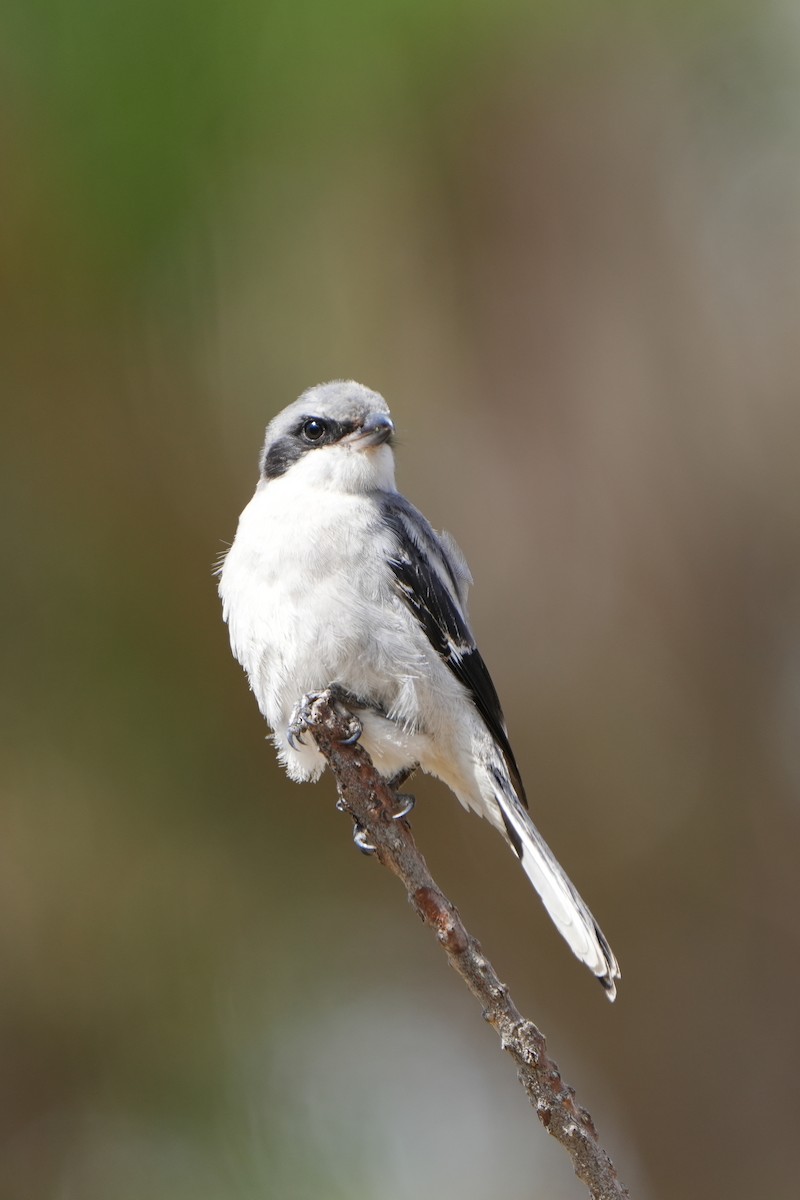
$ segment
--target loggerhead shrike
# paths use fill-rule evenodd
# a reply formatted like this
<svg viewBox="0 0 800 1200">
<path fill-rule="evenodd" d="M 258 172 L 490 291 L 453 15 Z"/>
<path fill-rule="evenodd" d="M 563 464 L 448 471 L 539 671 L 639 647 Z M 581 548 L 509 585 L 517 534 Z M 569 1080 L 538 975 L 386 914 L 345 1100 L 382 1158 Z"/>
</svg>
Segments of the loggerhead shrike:
<svg viewBox="0 0 800 1200">
<path fill-rule="evenodd" d="M 417 767 L 443 780 L 464 806 L 487 818 L 509 842 L 559 931 L 577 956 L 598 977 L 610 1000 L 615 998 L 619 966 L 599 926 L 532 821 L 498 696 L 470 629 L 465 605 L 471 577 L 463 556 L 450 535 L 436 533 L 422 514 L 395 489 L 393 445 L 394 427 L 383 397 L 352 381 L 335 381 L 309 389 L 268 424 L 255 495 L 240 516 L 236 537 L 221 566 L 219 589 L 233 653 L 245 670 L 262 713 L 272 729 L 279 759 L 293 780 L 317 780 L 326 762 L 312 740 L 297 737 L 297 705 L 304 695 L 336 684 L 358 701 L 352 706 L 362 725 L 362 743 L 383 777 L 401 780 Z"/>
</svg>

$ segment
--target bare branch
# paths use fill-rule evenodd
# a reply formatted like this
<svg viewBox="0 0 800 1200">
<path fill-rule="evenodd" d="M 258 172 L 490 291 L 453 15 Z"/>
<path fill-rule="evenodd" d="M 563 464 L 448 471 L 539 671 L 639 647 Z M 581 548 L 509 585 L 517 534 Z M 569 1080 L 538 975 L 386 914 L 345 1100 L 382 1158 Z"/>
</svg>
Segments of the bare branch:
<svg viewBox="0 0 800 1200">
<path fill-rule="evenodd" d="M 400 878 L 418 915 L 434 932 L 452 964 L 484 1009 L 484 1017 L 498 1033 L 502 1045 L 516 1063 L 519 1078 L 543 1126 L 569 1153 L 576 1173 L 596 1200 L 618 1200 L 629 1196 L 605 1150 L 601 1146 L 591 1116 L 576 1103 L 574 1090 L 563 1082 L 559 1070 L 547 1052 L 545 1038 L 533 1022 L 523 1018 L 477 942 L 467 931 L 455 907 L 435 883 L 404 819 L 393 819 L 400 802 L 376 771 L 366 751 L 358 744 L 344 744 L 360 731 L 356 718 L 345 710 L 334 690 L 308 696 L 303 717 L 335 776 L 342 809 L 348 811 L 374 847 L 378 860 Z"/>
</svg>

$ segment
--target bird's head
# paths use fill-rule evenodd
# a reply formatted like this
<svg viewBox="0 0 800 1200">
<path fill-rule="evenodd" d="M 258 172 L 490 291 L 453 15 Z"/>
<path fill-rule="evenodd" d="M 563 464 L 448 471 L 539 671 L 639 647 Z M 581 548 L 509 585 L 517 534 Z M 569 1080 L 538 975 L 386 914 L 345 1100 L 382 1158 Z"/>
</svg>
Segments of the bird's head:
<svg viewBox="0 0 800 1200">
<path fill-rule="evenodd" d="M 260 462 L 262 482 L 267 483 L 289 476 L 308 486 L 326 487 L 355 492 L 394 489 L 393 423 L 386 403 L 382 396 L 353 381 L 335 381 L 316 386 L 308 390 L 272 420 L 266 431 L 266 439 Z"/>
</svg>

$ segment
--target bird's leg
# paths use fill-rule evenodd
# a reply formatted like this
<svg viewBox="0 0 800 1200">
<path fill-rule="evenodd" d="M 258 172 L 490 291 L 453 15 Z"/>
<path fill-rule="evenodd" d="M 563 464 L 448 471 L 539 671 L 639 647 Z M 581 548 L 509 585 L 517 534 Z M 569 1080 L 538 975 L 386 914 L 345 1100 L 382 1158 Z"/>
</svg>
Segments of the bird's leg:
<svg viewBox="0 0 800 1200">
<path fill-rule="evenodd" d="M 392 791 L 398 803 L 393 809 L 385 810 L 386 816 L 392 820 L 402 820 L 411 812 L 416 802 L 414 796 L 410 794 L 403 794 L 396 791 L 397 786 L 401 786 L 410 776 L 416 768 L 416 763 L 413 767 L 402 770 L 386 782 L 387 788 Z M 365 829 L 356 822 L 353 833 L 354 843 L 359 850 L 366 855 L 370 855 L 376 852 L 376 848 Z M 336 802 L 336 806 L 339 811 L 348 811 L 347 806 L 341 795 Z"/>
<path fill-rule="evenodd" d="M 287 739 L 292 749 L 297 749 L 297 743 L 304 745 L 303 735 L 310 730 L 310 708 L 319 697 L 323 696 L 343 710 L 349 718 L 351 733 L 340 741 L 341 746 L 351 746 L 357 743 L 363 731 L 362 724 L 354 710 L 371 711 L 385 717 L 386 713 L 378 704 L 362 699 L 335 681 L 325 691 L 305 694 L 293 707 L 287 729 Z M 392 820 L 404 819 L 414 807 L 415 799 L 412 795 L 398 794 L 396 789 L 402 786 L 418 766 L 414 763 L 411 767 L 403 769 L 387 780 L 387 786 L 397 798 L 398 805 L 385 813 Z M 372 842 L 367 831 L 356 822 L 353 835 L 354 843 L 362 853 L 370 855 L 376 852 L 376 847 Z M 348 809 L 341 796 L 337 799 L 336 806 L 341 812 Z"/>
<path fill-rule="evenodd" d="M 398 803 L 393 809 L 385 810 L 387 818 L 396 821 L 407 817 L 414 807 L 416 801 L 414 795 L 399 793 L 396 789 L 404 783 L 413 773 L 416 768 L 417 764 L 413 766 L 402 770 L 386 782 L 386 786 L 394 795 Z M 370 855 L 376 852 L 376 848 L 370 839 L 366 830 L 356 822 L 353 834 L 354 843 L 362 853 Z M 346 811 L 346 805 L 340 796 L 336 806 L 341 811 Z"/>
<path fill-rule="evenodd" d="M 408 780 L 419 765 L 415 763 L 410 767 L 402 769 L 386 781 L 387 788 L 394 793 L 399 803 L 390 814 L 392 820 L 400 820 L 408 816 L 415 806 L 416 800 L 413 794 L 399 792 L 399 788 Z"/>
<path fill-rule="evenodd" d="M 401 769 L 397 773 L 386 780 L 386 786 L 391 790 L 396 792 L 402 787 L 418 768 L 419 763 L 415 763 L 409 767 Z"/>
<path fill-rule="evenodd" d="M 354 745 L 360 738 L 362 731 L 361 723 L 353 710 L 370 711 L 385 717 L 386 713 L 380 705 L 373 701 L 365 699 L 353 693 L 337 682 L 333 682 L 327 690 L 331 700 L 346 711 L 354 725 L 354 729 L 351 735 L 340 742 L 343 746 Z"/>
<path fill-rule="evenodd" d="M 292 749 L 297 750 L 297 743 L 305 745 L 304 736 L 310 728 L 310 708 L 319 697 L 326 696 L 346 712 L 350 719 L 352 733 L 340 743 L 344 745 L 354 745 L 360 738 L 362 731 L 361 724 L 352 708 L 368 709 L 373 706 L 359 698 L 337 683 L 333 683 L 325 691 L 305 693 L 296 703 L 292 710 L 286 733 L 287 740 Z"/>
</svg>

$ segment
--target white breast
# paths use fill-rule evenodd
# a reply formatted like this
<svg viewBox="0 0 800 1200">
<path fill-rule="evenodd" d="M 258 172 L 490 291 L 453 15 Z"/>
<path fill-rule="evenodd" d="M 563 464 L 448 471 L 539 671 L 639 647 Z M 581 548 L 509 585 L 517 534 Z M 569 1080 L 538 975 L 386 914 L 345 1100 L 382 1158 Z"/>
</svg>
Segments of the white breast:
<svg viewBox="0 0 800 1200">
<path fill-rule="evenodd" d="M 416 762 L 450 784 L 463 801 L 466 785 L 451 776 L 453 763 L 464 756 L 454 745 L 472 738 L 472 706 L 464 706 L 464 690 L 433 650 L 418 623 L 396 591 L 386 562 L 394 548 L 374 500 L 375 492 L 353 475 L 367 454 L 339 460 L 349 469 L 332 473 L 336 458 L 315 451 L 279 478 L 261 483 L 240 518 L 237 535 L 221 570 L 220 591 L 234 655 L 244 667 L 261 710 L 274 732 L 278 756 L 294 779 L 315 778 L 325 763 L 313 744 L 293 751 L 285 738 L 293 706 L 307 692 L 321 690 L 335 682 L 388 714 L 391 720 L 363 712 L 363 743 L 378 767 L 387 776 Z M 384 445 L 374 456 L 380 469 L 381 460 L 391 468 L 390 450 Z M 383 490 L 394 486 L 390 470 L 384 470 Z"/>
<path fill-rule="evenodd" d="M 246 670 L 262 712 L 276 732 L 285 730 L 294 703 L 304 694 L 338 681 L 358 694 L 390 706 L 397 703 L 405 676 L 419 675 L 421 663 L 408 643 L 406 614 L 389 587 L 375 508 L 358 495 L 296 486 L 291 473 L 260 486 L 242 514 L 235 539 L 221 572 L 220 591 L 234 655 Z"/>
</svg>

